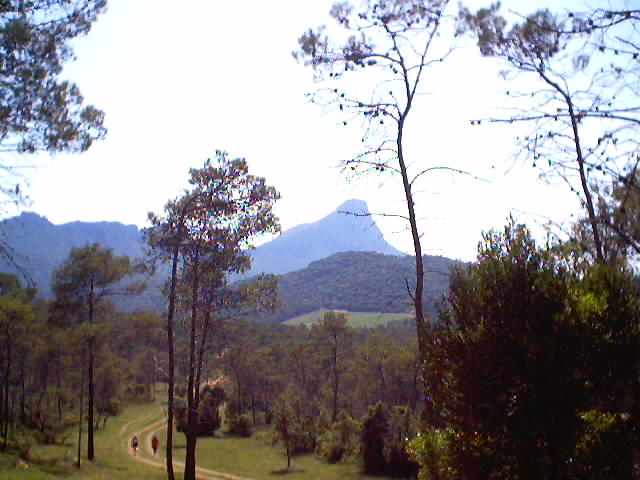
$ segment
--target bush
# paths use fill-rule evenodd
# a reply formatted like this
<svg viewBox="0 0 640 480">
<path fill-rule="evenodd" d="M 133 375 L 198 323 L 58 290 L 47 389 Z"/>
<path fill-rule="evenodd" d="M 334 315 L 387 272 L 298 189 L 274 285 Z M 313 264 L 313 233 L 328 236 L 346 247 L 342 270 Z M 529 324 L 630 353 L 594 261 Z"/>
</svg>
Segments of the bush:
<svg viewBox="0 0 640 480">
<path fill-rule="evenodd" d="M 25 430 L 18 427 L 8 439 L 7 448 L 7 453 L 15 454 L 24 460 L 29 460 L 29 453 L 31 448 L 35 443 L 35 439 Z"/>
<path fill-rule="evenodd" d="M 240 415 L 229 418 L 227 430 L 228 434 L 234 435 L 242 437 L 250 437 L 252 434 L 252 421 L 250 417 L 245 414 Z"/>
<path fill-rule="evenodd" d="M 450 430 L 434 430 L 421 433 L 413 440 L 409 442 L 407 449 L 408 453 L 412 459 L 419 464 L 420 468 L 419 480 L 440 480 L 452 478 L 457 478 L 457 474 L 452 468 L 453 461 L 451 451 L 451 439 L 456 437 L 455 433 Z"/>
<path fill-rule="evenodd" d="M 384 454 L 384 441 L 389 429 L 389 415 L 387 407 L 382 402 L 378 402 L 374 407 L 370 407 L 368 416 L 363 421 L 362 436 L 362 451 L 364 466 L 364 473 L 372 475 L 383 475 L 386 471 L 386 460 Z"/>
<path fill-rule="evenodd" d="M 322 435 L 319 442 L 319 455 L 328 462 L 332 464 L 340 462 L 346 455 L 345 447 L 340 440 L 339 436 L 336 431 L 331 430 Z"/>
<path fill-rule="evenodd" d="M 574 464 L 574 469 L 577 478 L 601 479 L 618 478 L 634 478 L 632 471 L 633 455 L 629 446 L 634 444 L 634 436 L 629 414 L 606 412 L 595 410 L 581 412 L 579 416 L 583 423 L 583 428 L 576 445 L 576 458 Z"/>
<path fill-rule="evenodd" d="M 346 412 L 341 411 L 337 418 L 337 422 L 320 436 L 318 449 L 320 456 L 330 463 L 338 463 L 346 457 L 356 454 L 359 450 L 359 437 L 361 426 L 358 421 L 353 420 Z"/>
<path fill-rule="evenodd" d="M 124 389 L 123 396 L 127 401 L 134 402 L 148 402 L 152 400 L 151 388 L 151 384 L 136 383 L 132 383 L 126 385 Z"/>
<path fill-rule="evenodd" d="M 389 418 L 389 428 L 388 433 L 385 438 L 384 453 L 386 464 L 386 473 L 391 476 L 398 477 L 415 477 L 418 472 L 418 466 L 416 462 L 411 459 L 407 451 L 407 444 L 408 438 L 415 436 L 415 420 L 409 408 L 397 406 L 392 408 Z"/>
</svg>

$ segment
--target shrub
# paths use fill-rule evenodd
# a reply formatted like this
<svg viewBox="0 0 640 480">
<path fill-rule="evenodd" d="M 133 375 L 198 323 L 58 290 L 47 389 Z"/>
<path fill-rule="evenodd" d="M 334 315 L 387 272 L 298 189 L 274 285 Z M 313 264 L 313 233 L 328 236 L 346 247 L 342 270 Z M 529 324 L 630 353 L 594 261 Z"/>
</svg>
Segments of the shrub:
<svg viewBox="0 0 640 480">
<path fill-rule="evenodd" d="M 381 475 L 385 473 L 387 464 L 384 454 L 384 441 L 389 429 L 389 415 L 387 407 L 382 402 L 378 402 L 374 407 L 370 407 L 368 416 L 363 420 L 361 437 L 362 439 L 362 453 L 364 465 L 364 473 L 372 475 Z"/>
<path fill-rule="evenodd" d="M 123 396 L 127 401 L 134 402 L 147 402 L 151 401 L 152 397 L 151 392 L 151 384 L 136 383 L 132 383 L 126 385 L 124 389 Z"/>
<path fill-rule="evenodd" d="M 252 434 L 252 421 L 250 417 L 245 414 L 240 415 L 229 418 L 227 430 L 228 434 L 234 435 L 242 437 L 250 437 Z"/>
<path fill-rule="evenodd" d="M 417 434 L 416 438 L 408 443 L 407 452 L 413 460 L 419 464 L 420 468 L 419 480 L 441 480 L 458 477 L 452 466 L 453 462 L 451 452 L 451 439 L 456 437 L 454 432 L 450 430 L 433 430 Z"/>
<path fill-rule="evenodd" d="M 340 440 L 338 433 L 333 430 L 331 430 L 322 435 L 319 442 L 319 455 L 329 463 L 339 463 L 346 455 L 345 447 Z"/>
<path fill-rule="evenodd" d="M 341 411 L 337 418 L 336 423 L 331 426 L 329 430 L 325 431 L 320 437 L 319 442 L 319 455 L 330 463 L 335 463 L 339 462 L 344 458 L 356 454 L 359 449 L 359 437 L 361 429 L 361 425 L 350 417 L 346 412 Z"/>
</svg>

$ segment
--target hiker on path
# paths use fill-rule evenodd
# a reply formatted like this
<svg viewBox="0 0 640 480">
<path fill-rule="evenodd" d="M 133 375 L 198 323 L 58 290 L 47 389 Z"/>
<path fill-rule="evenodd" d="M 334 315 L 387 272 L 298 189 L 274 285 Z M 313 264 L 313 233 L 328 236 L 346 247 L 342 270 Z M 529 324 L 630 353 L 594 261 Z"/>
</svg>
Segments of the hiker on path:
<svg viewBox="0 0 640 480">
<path fill-rule="evenodd" d="M 159 449 L 159 439 L 155 435 L 152 437 L 151 444 L 153 452 L 153 455 L 156 456 L 157 452 L 158 447 Z"/>
<path fill-rule="evenodd" d="M 133 453 L 133 456 L 137 456 L 138 454 L 138 450 L 139 442 L 137 436 L 134 436 L 131 441 L 131 445 Z"/>
</svg>

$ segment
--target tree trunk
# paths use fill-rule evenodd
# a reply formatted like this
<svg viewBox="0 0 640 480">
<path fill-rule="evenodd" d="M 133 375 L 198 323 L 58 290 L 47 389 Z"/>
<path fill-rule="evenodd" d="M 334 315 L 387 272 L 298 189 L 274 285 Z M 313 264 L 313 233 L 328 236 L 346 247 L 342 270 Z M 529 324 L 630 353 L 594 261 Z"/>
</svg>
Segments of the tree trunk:
<svg viewBox="0 0 640 480">
<path fill-rule="evenodd" d="M 581 185 L 585 198 L 589 222 L 591 225 L 596 253 L 596 260 L 600 263 L 604 263 L 604 256 L 602 243 L 600 235 L 599 228 L 592 197 L 585 171 L 585 165 L 581 147 L 579 134 L 578 130 L 577 121 L 571 101 L 567 95 L 567 99 L 576 149 L 576 158 L 578 165 Z"/>
<path fill-rule="evenodd" d="M 333 339 L 334 343 L 333 348 L 333 357 L 332 361 L 333 365 L 333 390 L 332 413 L 332 423 L 335 423 L 337 419 L 338 401 L 339 380 L 338 363 L 338 336 L 337 332 L 333 332 Z"/>
<path fill-rule="evenodd" d="M 580 139 L 577 116 L 575 112 L 570 92 L 563 90 L 559 84 L 553 81 L 550 77 L 545 74 L 543 69 L 538 69 L 538 73 L 544 81 L 555 89 L 564 99 L 567 105 L 571 122 L 574 145 L 575 145 L 576 158 L 580 179 L 581 187 L 585 197 L 585 202 L 588 215 L 588 219 L 592 229 L 593 236 L 596 253 L 596 259 L 598 263 L 604 263 L 604 252 L 592 197 L 585 171 L 585 164 Z"/>
<path fill-rule="evenodd" d="M 20 381 L 21 385 L 20 402 L 20 422 L 24 425 L 26 421 L 26 385 L 25 387 L 26 379 L 25 381 L 26 373 L 26 358 L 20 363 L 20 373 L 21 377 Z"/>
<path fill-rule="evenodd" d="M 194 258 L 192 286 L 191 313 L 191 325 L 189 355 L 189 368 L 187 392 L 187 432 L 186 430 L 187 443 L 185 461 L 184 480 L 196 480 L 195 473 L 195 453 L 197 437 L 196 426 L 198 420 L 195 390 L 200 386 L 195 385 L 196 361 L 196 337 L 197 307 L 199 283 L 199 248 L 196 246 Z"/>
<path fill-rule="evenodd" d="M 156 398 L 156 377 L 157 363 L 155 355 L 154 356 L 154 365 L 152 370 L 151 389 L 152 398 L 152 402 L 155 402 Z"/>
<path fill-rule="evenodd" d="M 252 419 L 252 423 L 255 428 L 256 425 L 256 410 L 255 393 L 256 392 L 252 391 L 251 396 L 251 403 Z"/>
<path fill-rule="evenodd" d="M 167 333 L 169 370 L 168 375 L 168 400 L 167 425 L 166 458 L 166 465 L 168 480 L 175 480 L 172 455 L 173 449 L 174 398 L 175 373 L 173 320 L 175 312 L 175 307 L 177 276 L 177 267 L 179 254 L 180 238 L 180 231 L 178 233 L 172 257 L 171 280 L 169 294 L 169 303 L 167 317 Z"/>
<path fill-rule="evenodd" d="M 61 360 L 59 355 L 56 364 L 56 373 L 57 395 L 57 400 L 56 400 L 58 420 L 60 423 L 62 420 L 62 406 L 61 383 L 61 364 L 60 366 Z"/>
<path fill-rule="evenodd" d="M 4 420 L 3 443 L 3 451 L 6 451 L 8 446 L 9 420 L 9 416 L 10 412 L 9 407 L 9 384 L 11 365 L 12 348 L 12 343 L 11 338 L 7 334 L 7 358 L 5 375 L 4 384 Z"/>
<path fill-rule="evenodd" d="M 81 457 L 82 433 L 83 413 L 84 391 L 84 368 L 81 368 L 81 376 L 80 395 L 80 399 L 79 426 L 78 435 L 77 458 L 77 462 L 76 464 L 77 468 L 81 468 Z M 84 360 L 84 354 L 82 359 Z M 84 365 L 84 361 L 82 362 Z"/>
<path fill-rule="evenodd" d="M 4 379 L 5 375 L 4 365 L 3 363 L 1 373 L 2 371 L 2 380 L 0 383 L 0 435 L 1 437 L 4 430 L 5 406 L 5 387 L 6 387 Z M 5 359 L 3 355 L 2 360 L 4 364 Z"/>
<path fill-rule="evenodd" d="M 195 383 L 196 387 L 195 396 L 195 400 L 194 404 L 196 409 L 199 407 L 200 391 L 200 386 L 205 363 L 204 360 L 204 356 L 206 345 L 208 330 L 210 323 L 211 315 L 209 311 L 205 311 L 205 319 L 201 331 L 200 346 L 198 354 L 198 358 L 196 368 L 196 378 Z"/>
<path fill-rule="evenodd" d="M 399 123 L 398 135 L 397 139 L 398 161 L 404 188 L 405 200 L 407 206 L 410 228 L 414 247 L 416 271 L 416 283 L 412 299 L 414 305 L 419 349 L 424 388 L 425 418 L 430 425 L 434 423 L 432 402 L 428 392 L 428 381 L 427 369 L 428 361 L 427 338 L 427 330 L 423 307 L 424 273 L 424 267 L 421 246 L 420 234 L 418 230 L 412 191 L 404 158 L 402 143 L 403 130 L 405 118 L 410 108 L 410 103 Z"/>
<path fill-rule="evenodd" d="M 1 437 L 4 431 L 5 405 L 5 396 L 4 391 L 5 393 L 4 371 L 3 374 L 3 379 L 0 383 L 0 435 Z M 5 451 L 1 449 L 0 450 Z"/>
<path fill-rule="evenodd" d="M 289 471 L 291 466 L 291 458 L 289 440 L 287 436 L 286 446 L 287 464 L 287 471 Z"/>
<path fill-rule="evenodd" d="M 91 462 L 95 458 L 94 435 L 94 344 L 93 331 L 91 331 L 88 343 L 88 353 L 89 357 L 88 374 L 88 429 L 87 438 L 88 444 L 87 457 Z M 94 281 L 92 277 L 90 285 L 89 304 L 89 324 L 93 325 L 94 305 Z"/>
</svg>

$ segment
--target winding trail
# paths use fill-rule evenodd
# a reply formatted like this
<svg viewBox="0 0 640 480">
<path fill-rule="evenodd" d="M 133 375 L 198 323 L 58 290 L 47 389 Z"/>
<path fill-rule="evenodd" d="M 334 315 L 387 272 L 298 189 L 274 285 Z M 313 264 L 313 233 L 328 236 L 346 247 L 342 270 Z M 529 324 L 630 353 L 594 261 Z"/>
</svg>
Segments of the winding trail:
<svg viewBox="0 0 640 480">
<path fill-rule="evenodd" d="M 151 444 L 151 438 L 161 430 L 166 427 L 166 418 L 162 418 L 145 426 L 139 430 L 129 431 L 130 425 L 140 419 L 133 420 L 122 426 L 119 433 L 122 440 L 125 451 L 136 460 L 151 466 L 165 470 L 166 468 L 166 458 L 162 454 L 162 448 L 158 450 L 158 455 L 154 456 Z M 203 480 L 253 480 L 248 478 L 196 466 L 196 478 Z M 140 441 L 139 456 L 133 456 L 130 447 L 130 439 L 135 435 Z M 174 460 L 173 465 L 176 470 L 184 468 L 184 463 L 179 461 Z M 225 377 L 221 377 L 211 382 L 206 382 L 207 385 L 214 386 L 223 381 Z M 150 413 L 142 419 L 156 417 L 155 413 Z"/>
</svg>

